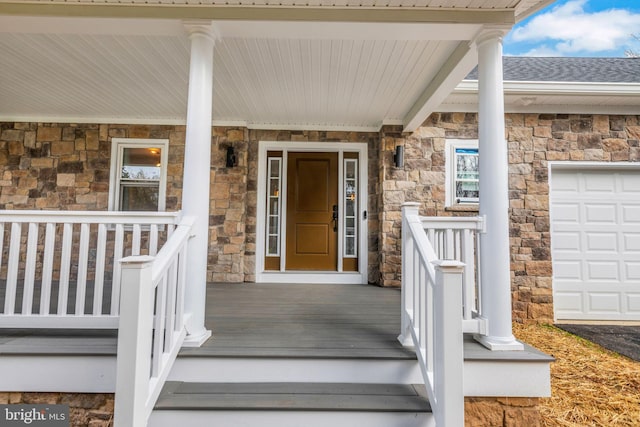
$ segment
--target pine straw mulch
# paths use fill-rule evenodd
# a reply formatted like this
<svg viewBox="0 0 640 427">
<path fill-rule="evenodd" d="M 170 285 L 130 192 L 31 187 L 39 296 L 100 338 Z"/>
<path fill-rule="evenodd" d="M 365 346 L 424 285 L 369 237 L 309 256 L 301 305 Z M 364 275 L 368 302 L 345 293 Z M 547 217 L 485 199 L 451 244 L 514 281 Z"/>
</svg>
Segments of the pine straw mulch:
<svg viewBox="0 0 640 427">
<path fill-rule="evenodd" d="M 551 376 L 552 398 L 541 399 L 540 409 L 544 427 L 625 426 L 640 426 L 640 363 L 607 350 L 591 342 L 549 325 L 528 325 L 514 324 L 514 333 L 517 338 L 556 358 L 555 362 L 551 364 Z"/>
</svg>

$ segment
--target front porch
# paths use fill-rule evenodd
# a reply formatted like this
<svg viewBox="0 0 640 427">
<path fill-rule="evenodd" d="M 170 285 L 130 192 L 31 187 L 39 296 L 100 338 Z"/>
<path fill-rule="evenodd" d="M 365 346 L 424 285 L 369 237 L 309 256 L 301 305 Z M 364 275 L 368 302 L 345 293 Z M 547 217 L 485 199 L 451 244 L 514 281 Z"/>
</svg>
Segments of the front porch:
<svg viewBox="0 0 640 427">
<path fill-rule="evenodd" d="M 401 345 L 397 338 L 400 327 L 400 290 L 367 285 L 337 284 L 208 284 L 205 323 L 214 336 L 199 348 L 184 348 L 180 351 L 148 425 L 170 425 L 174 417 L 208 425 L 190 411 L 211 417 L 214 413 L 229 416 L 230 411 L 282 410 L 289 417 L 309 415 L 309 411 L 328 410 L 317 405 L 335 405 L 335 410 L 353 414 L 354 410 L 345 400 L 351 400 L 362 408 L 391 413 L 398 411 L 414 414 L 428 409 L 427 397 L 410 397 L 411 406 L 408 410 L 405 403 L 393 404 L 394 398 L 378 395 L 379 384 L 397 387 L 424 383 L 415 353 Z M 2 330 L 0 337 L 0 365 L 4 391 L 20 391 L 115 392 L 117 330 Z M 521 351 L 497 352 L 488 350 L 468 337 L 464 342 L 464 396 L 543 396 L 548 395 L 549 357 L 527 346 Z M 226 387 L 224 395 L 216 391 L 215 386 L 232 384 L 250 388 L 253 399 L 243 400 L 248 391 Z M 315 395 L 317 399 L 301 403 L 292 396 L 296 393 L 300 396 Z M 305 384 L 325 384 L 318 390 L 298 391 Z M 344 391 L 345 384 L 361 387 L 360 391 Z M 226 408 L 220 408 L 220 396 L 226 396 Z M 416 399 L 421 399 L 425 406 L 418 412 Z M 390 419 L 378 413 L 381 426 Z M 508 382 L 495 381 L 495 378 L 511 378 Z M 235 404 L 227 399 L 235 393 Z M 262 392 L 251 385 L 261 384 Z M 269 385 L 279 384 L 275 392 Z M 385 401 L 384 408 L 374 409 Z M 259 408 L 253 405 L 274 405 Z"/>
</svg>

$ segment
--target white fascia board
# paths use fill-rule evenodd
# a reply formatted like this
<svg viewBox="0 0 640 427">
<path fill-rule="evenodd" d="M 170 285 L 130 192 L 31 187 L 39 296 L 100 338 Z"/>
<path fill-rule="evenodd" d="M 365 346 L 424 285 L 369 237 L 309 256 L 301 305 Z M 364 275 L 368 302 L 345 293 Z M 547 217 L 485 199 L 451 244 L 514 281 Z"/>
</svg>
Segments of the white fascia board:
<svg viewBox="0 0 640 427">
<path fill-rule="evenodd" d="M 636 115 L 640 114 L 640 105 L 593 105 L 571 104 L 545 104 L 517 105 L 505 103 L 505 113 L 518 113 L 541 114 L 547 113 L 552 114 L 587 114 L 610 115 Z M 478 113 L 478 103 L 468 104 L 448 104 L 444 103 L 434 110 L 434 112 L 443 113 Z"/>
<path fill-rule="evenodd" d="M 618 83 L 596 82 L 547 82 L 525 81 L 503 81 L 505 94 L 529 94 L 552 95 L 595 95 L 618 96 L 631 96 L 640 97 L 640 83 Z M 463 80 L 453 91 L 454 94 L 477 94 L 478 90 L 478 84 L 477 80 Z"/>
<path fill-rule="evenodd" d="M 166 118 L 162 117 L 154 118 L 148 118 L 104 116 L 99 117 L 89 116 L 46 116 L 34 114 L 32 115 L 19 114 L 15 115 L 7 114 L 0 114 L 0 122 L 27 122 L 50 123 L 66 123 L 89 124 L 98 124 L 153 125 L 186 125 L 186 119 L 182 118 Z"/>
<path fill-rule="evenodd" d="M 133 36 L 187 36 L 181 21 L 168 19 L 146 19 L 136 18 L 122 19 L 118 18 L 76 17 L 54 17 L 1 15 L 0 20 L 0 33 L 27 34 L 47 34 L 104 35 Z"/>
</svg>

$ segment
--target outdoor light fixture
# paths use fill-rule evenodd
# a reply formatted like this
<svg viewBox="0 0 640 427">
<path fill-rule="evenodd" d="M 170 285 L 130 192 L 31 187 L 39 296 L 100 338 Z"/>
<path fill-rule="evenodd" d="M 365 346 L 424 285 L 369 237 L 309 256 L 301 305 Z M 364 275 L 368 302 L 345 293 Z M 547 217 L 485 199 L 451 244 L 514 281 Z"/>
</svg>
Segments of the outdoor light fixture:
<svg viewBox="0 0 640 427">
<path fill-rule="evenodd" d="M 396 146 L 395 153 L 393 158 L 395 167 L 398 168 L 403 168 L 404 164 L 404 147 L 402 146 Z"/>
<path fill-rule="evenodd" d="M 233 147 L 229 146 L 228 148 L 227 146 L 226 161 L 226 167 L 230 168 L 231 167 L 235 167 L 237 164 L 237 156 L 235 151 Z"/>
</svg>

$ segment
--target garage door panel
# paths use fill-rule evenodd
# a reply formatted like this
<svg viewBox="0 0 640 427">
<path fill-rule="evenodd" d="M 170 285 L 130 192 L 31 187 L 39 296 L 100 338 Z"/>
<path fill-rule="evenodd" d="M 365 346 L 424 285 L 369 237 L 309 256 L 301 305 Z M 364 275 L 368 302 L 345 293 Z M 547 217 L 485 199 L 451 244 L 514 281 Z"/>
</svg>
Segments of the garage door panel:
<svg viewBox="0 0 640 427">
<path fill-rule="evenodd" d="M 586 243 L 587 245 L 586 250 L 591 251 L 595 251 L 615 253 L 619 252 L 619 244 L 617 234 L 618 233 L 586 232 Z"/>
<path fill-rule="evenodd" d="M 640 262 L 626 262 L 625 264 L 625 268 L 626 278 L 628 281 L 637 281 L 640 285 Z"/>
<path fill-rule="evenodd" d="M 592 313 L 611 313 L 616 314 L 622 312 L 621 300 L 621 296 L 619 293 L 607 292 L 591 292 L 588 296 L 588 305 L 587 310 Z"/>
<path fill-rule="evenodd" d="M 556 233 L 554 241 L 552 243 L 553 249 L 558 251 L 574 253 L 579 252 L 581 247 L 580 242 L 580 234 L 577 230 L 572 232 L 560 232 Z"/>
<path fill-rule="evenodd" d="M 580 215 L 580 207 L 578 203 L 558 203 L 553 206 L 554 220 L 560 223 L 567 222 L 565 223 L 575 224 L 579 223 Z"/>
<path fill-rule="evenodd" d="M 640 292 L 638 293 L 627 293 L 626 296 L 627 309 L 627 313 L 632 314 L 636 314 L 640 317 Z"/>
<path fill-rule="evenodd" d="M 558 261 L 553 265 L 554 271 L 554 276 L 559 279 L 570 280 L 582 280 L 582 263 L 579 261 Z"/>
<path fill-rule="evenodd" d="M 610 193 L 612 194 L 616 192 L 616 179 L 615 175 L 612 175 L 605 172 L 601 173 L 597 172 L 595 173 L 591 173 L 579 174 L 584 183 L 584 192 L 590 193 L 593 192 Z"/>
<path fill-rule="evenodd" d="M 587 275 L 586 280 L 601 280 L 618 281 L 620 280 L 619 271 L 619 262 L 605 262 L 589 261 L 586 263 L 587 267 Z"/>
<path fill-rule="evenodd" d="M 554 296 L 554 307 L 557 311 L 561 311 L 567 313 L 580 314 L 584 312 L 583 302 L 582 304 L 583 292 L 568 292 L 558 291 Z"/>
<path fill-rule="evenodd" d="M 640 233 L 628 233 L 623 236 L 623 251 L 628 252 L 640 252 Z"/>
<path fill-rule="evenodd" d="M 640 320 L 640 169 L 626 170 L 604 167 L 600 169 L 572 170 L 552 170 L 550 187 L 551 243 L 553 266 L 553 286 L 556 319 L 613 320 Z"/>
<path fill-rule="evenodd" d="M 636 194 L 640 193 L 640 174 L 624 174 L 620 175 L 621 187 L 621 191 L 627 193 L 636 193 Z"/>
<path fill-rule="evenodd" d="M 559 171 L 554 173 L 553 180 L 553 188 L 554 194 L 558 194 L 562 192 L 575 193 L 579 192 L 579 178 L 576 174 L 569 171 Z"/>
<path fill-rule="evenodd" d="M 633 204 L 622 204 L 621 208 L 622 210 L 622 218 L 624 223 L 633 224 L 640 224 L 640 204 L 637 205 Z"/>
<path fill-rule="evenodd" d="M 584 205 L 585 217 L 584 225 L 603 224 L 616 224 L 617 220 L 617 211 L 616 213 L 617 206 L 614 204 L 602 204 L 590 203 Z"/>
</svg>

